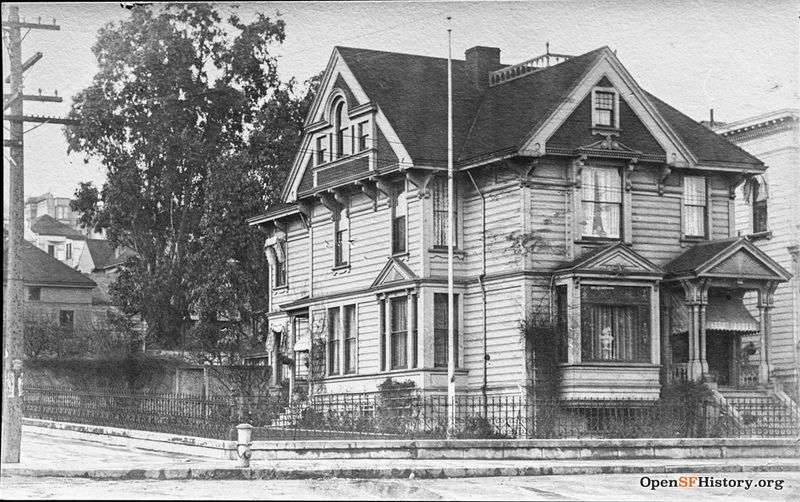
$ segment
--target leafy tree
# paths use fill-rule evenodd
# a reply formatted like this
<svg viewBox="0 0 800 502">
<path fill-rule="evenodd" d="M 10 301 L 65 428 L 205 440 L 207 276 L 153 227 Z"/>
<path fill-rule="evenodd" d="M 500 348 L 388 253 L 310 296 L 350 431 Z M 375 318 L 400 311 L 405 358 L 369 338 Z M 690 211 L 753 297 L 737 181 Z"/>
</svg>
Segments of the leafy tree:
<svg viewBox="0 0 800 502">
<path fill-rule="evenodd" d="M 269 52 L 272 45 L 284 41 L 285 22 L 260 15 L 248 25 L 232 14 L 225 22 L 213 7 L 203 4 L 174 4 L 133 8 L 130 19 L 101 28 L 93 49 L 99 65 L 92 84 L 76 96 L 69 116 L 81 122 L 65 129 L 70 149 L 103 160 L 109 178 L 100 191 L 89 183 L 79 186 L 73 206 L 82 212 L 82 223 L 104 229 L 113 245 L 124 245 L 136 251 L 111 289 L 114 300 L 128 313 L 140 313 L 147 322 L 152 340 L 169 347 L 181 342 L 193 303 L 202 310 L 231 312 L 233 305 L 254 305 L 246 299 L 263 294 L 263 288 L 244 276 L 257 273 L 257 280 L 266 280 L 263 259 L 243 220 L 270 203 L 290 161 L 284 152 L 295 150 L 301 124 L 290 120 L 294 113 L 281 107 L 287 103 L 304 112 L 292 84 L 279 84 L 275 57 Z M 275 125 L 269 120 L 284 113 L 289 117 Z M 222 291 L 213 299 L 211 289 L 221 287 Z"/>
</svg>

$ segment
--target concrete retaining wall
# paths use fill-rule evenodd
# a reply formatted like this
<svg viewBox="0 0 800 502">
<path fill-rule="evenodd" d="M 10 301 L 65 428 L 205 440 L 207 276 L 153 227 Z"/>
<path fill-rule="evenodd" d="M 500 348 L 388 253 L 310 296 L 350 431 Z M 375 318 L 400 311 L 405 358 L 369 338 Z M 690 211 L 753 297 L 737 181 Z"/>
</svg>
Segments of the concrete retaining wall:
<svg viewBox="0 0 800 502">
<path fill-rule="evenodd" d="M 580 439 L 558 440 L 379 440 L 283 441 L 254 441 L 252 447 L 252 460 L 341 459 L 502 459 L 512 460 L 647 459 L 724 459 L 747 458 L 800 458 L 800 442 L 791 438 L 772 438 L 768 439 Z M 35 433 L 86 440 L 138 448 L 229 460 L 236 460 L 236 442 L 115 428 L 30 419 L 24 419 L 24 426 Z"/>
</svg>

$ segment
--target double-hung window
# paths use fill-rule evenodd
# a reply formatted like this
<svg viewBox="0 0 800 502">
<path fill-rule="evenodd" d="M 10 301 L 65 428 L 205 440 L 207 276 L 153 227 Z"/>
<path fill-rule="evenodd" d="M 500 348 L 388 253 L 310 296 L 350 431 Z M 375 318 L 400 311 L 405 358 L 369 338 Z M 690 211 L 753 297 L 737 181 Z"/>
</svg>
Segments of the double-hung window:
<svg viewBox="0 0 800 502">
<path fill-rule="evenodd" d="M 66 328 L 71 329 L 74 327 L 74 310 L 60 310 L 59 323 L 62 328 Z"/>
<path fill-rule="evenodd" d="M 616 127 L 616 113 L 615 106 L 616 96 L 614 92 L 602 91 L 594 91 L 594 125 L 604 127 Z"/>
<path fill-rule="evenodd" d="M 286 241 L 283 239 L 278 239 L 275 245 L 276 247 L 276 257 L 274 271 L 275 275 L 274 282 L 274 287 L 282 287 L 287 285 L 287 266 Z"/>
<path fill-rule="evenodd" d="M 707 202 L 707 195 L 706 178 L 701 176 L 684 176 L 683 209 L 683 232 L 685 237 L 706 238 L 707 234 L 706 224 Z"/>
<path fill-rule="evenodd" d="M 334 263 L 335 267 L 348 265 L 349 260 L 349 252 L 350 248 L 349 243 L 349 218 L 346 210 L 342 210 L 336 219 L 334 225 Z"/>
<path fill-rule="evenodd" d="M 357 336 L 357 326 L 355 305 L 348 305 L 343 307 L 343 323 L 344 345 L 344 373 L 348 374 L 356 372 L 357 348 L 356 344 Z"/>
<path fill-rule="evenodd" d="M 620 224 L 622 213 L 622 188 L 620 172 L 618 168 L 591 167 L 587 166 L 582 170 L 581 177 L 582 237 L 612 238 L 616 239 L 620 238 Z"/>
<path fill-rule="evenodd" d="M 448 294 L 434 293 L 434 367 L 447 367 L 449 360 L 448 337 L 449 337 L 448 328 L 449 324 L 448 305 Z M 459 345 L 457 323 L 458 325 L 458 295 L 454 295 L 454 318 L 456 321 L 454 328 L 454 356 L 455 366 L 458 366 L 459 357 L 458 352 Z"/>
<path fill-rule="evenodd" d="M 393 194 L 391 235 L 392 254 L 406 253 L 406 215 L 407 211 L 406 202 L 406 194 L 403 184 L 395 185 Z"/>
<path fill-rule="evenodd" d="M 368 127 L 368 123 L 369 122 L 365 121 L 358 124 L 357 128 L 358 150 L 359 152 L 367 149 L 368 147 L 369 131 Z"/>
<path fill-rule="evenodd" d="M 340 342 L 341 338 L 340 311 L 339 307 L 328 309 L 327 323 L 328 323 L 327 337 L 328 341 L 328 375 L 338 375 L 340 372 L 339 360 L 340 356 Z"/>
<path fill-rule="evenodd" d="M 603 286 L 581 286 L 581 337 L 582 361 L 625 361 L 648 362 L 650 358 L 650 288 L 643 287 Z"/>
<path fill-rule="evenodd" d="M 404 369 L 408 367 L 408 359 L 407 361 L 408 348 L 407 344 L 408 340 L 408 298 L 404 296 L 390 299 L 389 303 L 390 307 L 390 325 L 391 329 L 390 338 L 391 362 L 391 369 Z"/>
<path fill-rule="evenodd" d="M 326 163 L 327 151 L 327 137 L 324 135 L 317 138 L 316 143 L 316 164 L 319 165 Z"/>
<path fill-rule="evenodd" d="M 336 107 L 335 122 L 334 126 L 336 130 L 336 158 L 342 158 L 345 154 L 345 138 L 347 131 L 347 125 L 345 117 L 345 104 L 342 100 Z"/>
<path fill-rule="evenodd" d="M 753 183 L 752 190 L 752 232 L 755 234 L 769 231 L 768 230 L 767 194 L 767 188 L 765 183 L 757 181 Z"/>
<path fill-rule="evenodd" d="M 446 177 L 437 177 L 432 182 L 431 193 L 432 191 L 433 217 L 434 238 L 433 241 L 434 247 L 445 247 L 449 246 L 448 237 L 448 181 Z M 454 213 L 454 246 L 458 246 L 457 231 L 457 223 L 458 219 L 456 202 L 453 209 Z M 454 200 L 457 200 L 454 184 Z"/>
</svg>

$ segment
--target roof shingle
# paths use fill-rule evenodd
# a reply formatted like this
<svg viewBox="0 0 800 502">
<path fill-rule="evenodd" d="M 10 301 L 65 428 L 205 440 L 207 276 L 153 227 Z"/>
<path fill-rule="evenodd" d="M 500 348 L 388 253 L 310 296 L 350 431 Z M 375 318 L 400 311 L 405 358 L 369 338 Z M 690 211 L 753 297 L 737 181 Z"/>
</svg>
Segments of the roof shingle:
<svg viewBox="0 0 800 502">
<path fill-rule="evenodd" d="M 58 286 L 74 286 L 90 288 L 96 287 L 96 283 L 83 274 L 71 268 L 27 241 L 22 241 L 23 282 L 27 285 Z M 7 239 L 4 239 L 3 252 L 3 282 L 7 281 L 8 256 Z"/>
</svg>

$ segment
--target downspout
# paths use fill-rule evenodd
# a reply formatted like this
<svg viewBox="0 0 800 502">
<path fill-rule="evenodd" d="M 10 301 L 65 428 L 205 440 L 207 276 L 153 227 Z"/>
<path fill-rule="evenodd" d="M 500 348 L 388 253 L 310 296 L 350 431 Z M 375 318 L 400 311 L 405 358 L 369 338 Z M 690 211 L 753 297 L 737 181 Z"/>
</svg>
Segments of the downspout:
<svg viewBox="0 0 800 502">
<path fill-rule="evenodd" d="M 481 289 L 482 301 L 482 320 L 483 342 L 483 380 L 481 389 L 483 398 L 484 414 L 488 405 L 487 388 L 487 382 L 488 362 L 489 358 L 487 340 L 487 304 L 485 284 L 484 281 L 486 273 L 486 224 L 485 197 L 476 183 L 470 171 L 466 172 L 481 199 L 482 225 L 482 274 L 477 278 Z"/>
</svg>

